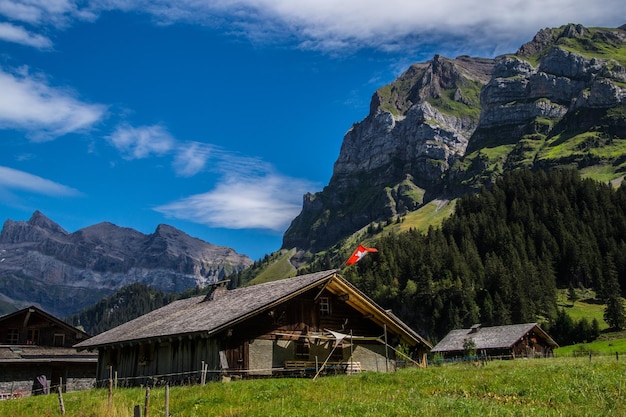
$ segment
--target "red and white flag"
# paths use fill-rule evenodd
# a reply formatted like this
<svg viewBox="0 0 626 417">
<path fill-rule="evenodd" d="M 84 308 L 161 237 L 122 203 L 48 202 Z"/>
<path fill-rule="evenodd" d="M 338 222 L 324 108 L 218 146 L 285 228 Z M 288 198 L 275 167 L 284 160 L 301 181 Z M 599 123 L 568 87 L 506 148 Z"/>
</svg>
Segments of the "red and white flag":
<svg viewBox="0 0 626 417">
<path fill-rule="evenodd" d="M 346 262 L 346 265 L 350 265 L 354 264 L 360 260 L 366 253 L 371 252 L 377 252 L 379 251 L 375 248 L 369 248 L 362 246 L 364 245 L 359 245 L 358 247 Z"/>
</svg>

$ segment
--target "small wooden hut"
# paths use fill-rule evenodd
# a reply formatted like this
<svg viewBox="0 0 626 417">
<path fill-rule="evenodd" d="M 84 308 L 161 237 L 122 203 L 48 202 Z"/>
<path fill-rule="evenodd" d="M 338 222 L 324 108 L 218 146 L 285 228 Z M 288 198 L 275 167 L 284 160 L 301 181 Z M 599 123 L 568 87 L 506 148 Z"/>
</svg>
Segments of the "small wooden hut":
<svg viewBox="0 0 626 417">
<path fill-rule="evenodd" d="M 203 379 L 216 379 L 223 375 L 254 376 L 269 376 L 287 372 L 316 373 L 323 370 L 354 371 L 362 370 L 385 371 L 395 368 L 396 348 L 400 344 L 409 347 L 424 366 L 429 343 L 390 312 L 383 309 L 334 271 L 326 271 L 230 290 L 217 284 L 209 295 L 179 300 L 76 345 L 78 349 L 99 350 L 98 379 L 106 380 L 111 372 L 130 384 L 145 383 L 146 378 L 173 383 Z"/>
<path fill-rule="evenodd" d="M 478 356 L 505 358 L 520 358 L 549 357 L 553 356 L 553 349 L 558 348 L 558 344 L 536 323 L 521 324 L 487 327 L 477 324 L 468 329 L 451 330 L 430 352 L 434 354 L 440 353 L 447 358 L 461 358 L 467 354 L 467 347 L 471 346 Z"/>
<path fill-rule="evenodd" d="M 64 389 L 71 391 L 92 388 L 95 383 L 97 356 L 86 352 L 79 353 L 71 346 L 90 337 L 85 332 L 68 324 L 35 306 L 31 306 L 0 317 L 0 397 L 17 396 L 46 393 L 50 385 L 58 385 L 62 378 Z"/>
</svg>

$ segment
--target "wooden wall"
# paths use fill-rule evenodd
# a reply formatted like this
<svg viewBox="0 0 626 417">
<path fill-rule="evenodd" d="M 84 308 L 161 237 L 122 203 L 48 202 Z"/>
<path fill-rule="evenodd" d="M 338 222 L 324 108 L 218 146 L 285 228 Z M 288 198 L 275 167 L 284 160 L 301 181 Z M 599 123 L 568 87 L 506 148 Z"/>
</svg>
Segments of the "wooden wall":
<svg viewBox="0 0 626 417">
<path fill-rule="evenodd" d="M 109 378 L 109 366 L 113 367 L 111 372 L 117 372 L 118 379 L 129 385 L 145 384 L 149 379 L 152 384 L 167 380 L 173 383 L 182 383 L 199 380 L 203 362 L 208 365 L 209 372 L 209 379 L 218 377 L 220 368 L 219 353 L 219 344 L 215 338 L 188 337 L 175 338 L 158 341 L 129 344 L 121 347 L 106 348 L 100 350 L 98 362 L 98 379 L 101 384 Z"/>
<path fill-rule="evenodd" d="M 156 379 L 180 382 L 198 380 L 203 360 L 207 364 L 209 371 L 213 371 L 208 379 L 220 376 L 221 371 L 244 375 L 272 375 L 272 368 L 282 368 L 287 360 L 325 361 L 334 345 L 334 341 L 320 338 L 327 329 L 357 336 L 383 336 L 383 330 L 330 292 L 314 289 L 283 303 L 244 322 L 233 326 L 210 338 L 202 338 L 198 336 L 166 337 L 156 341 L 129 344 L 100 350 L 98 373 L 98 379 L 104 381 L 109 377 L 109 365 L 117 372 L 119 380 L 127 378 L 128 385 L 146 384 L 150 376 L 156 375 Z M 360 357 L 368 370 L 385 370 L 385 352 L 383 343 L 372 342 L 356 346 L 355 354 Z M 347 343 L 343 348 L 336 349 L 332 361 L 348 361 L 352 351 Z M 399 339 L 396 335 L 388 334 L 389 345 L 394 345 Z M 328 301 L 326 312 L 320 310 L 320 301 Z M 394 352 L 390 350 L 389 355 L 394 359 Z"/>
</svg>

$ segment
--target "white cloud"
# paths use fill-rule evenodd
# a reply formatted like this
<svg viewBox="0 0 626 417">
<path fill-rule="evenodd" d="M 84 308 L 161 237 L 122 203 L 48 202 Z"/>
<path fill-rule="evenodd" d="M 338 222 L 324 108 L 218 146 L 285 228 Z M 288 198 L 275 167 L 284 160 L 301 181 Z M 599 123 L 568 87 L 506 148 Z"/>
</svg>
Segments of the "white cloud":
<svg viewBox="0 0 626 417">
<path fill-rule="evenodd" d="M 437 52 L 450 51 L 508 52 L 531 38 L 540 28 L 560 26 L 572 22 L 592 26 L 617 26 L 623 24 L 623 15 L 614 11 L 623 9 L 622 0 L 603 0 L 599 2 L 584 0 L 527 0 L 523 1 L 481 0 L 426 0 L 422 1 L 402 0 L 302 0 L 295 1 L 277 0 L 219 0 L 209 1 L 187 0 L 0 0 L 0 15 L 32 25 L 61 28 L 75 21 L 95 20 L 103 12 L 117 10 L 150 14 L 158 24 L 184 22 L 221 28 L 233 34 L 243 35 L 258 42 L 277 41 L 294 41 L 302 48 L 329 51 L 345 51 L 367 48 L 395 51 L 446 42 Z"/>
<path fill-rule="evenodd" d="M 252 158 L 241 158 L 230 155 L 224 157 L 218 165 L 225 175 L 222 181 L 212 191 L 187 197 L 155 208 L 155 210 L 167 216 L 216 227 L 235 229 L 266 229 L 282 233 L 301 209 L 302 195 L 315 186 L 311 182 L 301 179 L 287 177 L 274 173 L 270 166 Z"/>
<path fill-rule="evenodd" d="M 0 166 L 0 190 L 7 189 L 21 190 L 34 193 L 60 197 L 67 196 L 77 196 L 82 194 L 78 190 L 29 173 L 2 166 Z"/>
<path fill-rule="evenodd" d="M 190 177 L 195 175 L 204 169 L 209 158 L 214 150 L 214 146 L 207 144 L 193 141 L 180 144 L 177 149 L 177 153 L 173 163 L 174 169 L 179 176 L 186 177 Z"/>
<path fill-rule="evenodd" d="M 389 50 L 406 50 L 407 45 L 415 46 L 444 41 L 450 42 L 446 48 L 463 50 L 467 45 L 493 50 L 515 47 L 527 40 L 540 28 L 558 26 L 572 22 L 592 26 L 615 26 L 623 24 L 623 16 L 614 11 L 623 9 L 622 0 L 604 0 L 600 3 L 583 0 L 538 0 L 512 1 L 490 0 L 429 0 L 421 1 L 399 0 L 304 0 L 295 1 L 275 0 L 223 0 L 208 2 L 192 0 L 101 0 L 91 4 L 100 10 L 117 9 L 149 13 L 160 23 L 184 21 L 200 24 L 228 26 L 233 33 L 240 33 L 257 40 L 295 40 L 303 48 L 331 51 L 356 49 L 367 47 Z"/>
<path fill-rule="evenodd" d="M 70 0 L 0 0 L 0 15 L 4 16 L 10 20 L 19 21 L 33 25 L 51 25 L 57 27 L 61 27 L 65 25 L 70 21 L 74 19 L 85 20 L 92 20 L 95 16 L 92 10 L 92 6 L 87 5 L 83 2 Z"/>
<path fill-rule="evenodd" d="M 41 49 L 52 48 L 52 43 L 50 39 L 44 36 L 32 33 L 19 26 L 16 26 L 10 23 L 0 22 L 0 40 L 16 43 Z"/>
<path fill-rule="evenodd" d="M 164 127 L 159 125 L 133 127 L 129 125 L 121 125 L 107 138 L 113 145 L 117 149 L 121 152 L 126 159 L 142 159 L 153 155 L 160 156 L 167 154 L 174 148 L 176 141 Z"/>
<path fill-rule="evenodd" d="M 98 104 L 88 104 L 77 99 L 73 93 L 65 89 L 51 86 L 45 80 L 33 76 L 24 71 L 20 74 L 13 74 L 0 69 L 0 129 L 21 129 L 27 131 L 33 140 L 49 140 L 69 133 L 83 130 L 92 126 L 101 119 L 106 110 L 105 106 Z"/>
</svg>

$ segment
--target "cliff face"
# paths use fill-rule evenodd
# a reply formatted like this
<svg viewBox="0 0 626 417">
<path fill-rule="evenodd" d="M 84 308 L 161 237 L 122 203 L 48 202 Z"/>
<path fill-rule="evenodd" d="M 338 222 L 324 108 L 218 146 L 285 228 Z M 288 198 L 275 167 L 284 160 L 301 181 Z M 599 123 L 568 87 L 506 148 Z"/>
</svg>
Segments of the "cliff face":
<svg viewBox="0 0 626 417">
<path fill-rule="evenodd" d="M 143 283 L 166 292 L 181 291 L 191 287 L 202 286 L 216 281 L 231 273 L 247 268 L 253 263 L 247 256 L 237 254 L 233 249 L 214 245 L 189 236 L 171 226 L 159 225 L 154 233 L 146 235 L 132 229 L 119 227 L 110 223 L 101 223 L 70 234 L 39 212 L 35 212 L 28 222 L 7 220 L 0 234 L 0 299 L 16 305 L 23 303 L 36 303 L 46 310 L 61 317 L 75 313 L 109 295 L 122 286 L 137 282 Z"/>
<path fill-rule="evenodd" d="M 430 62 L 413 65 L 393 83 L 378 90 L 373 96 L 369 115 L 346 132 L 330 183 L 322 192 L 305 195 L 302 211 L 284 235 L 283 248 L 298 248 L 317 253 L 373 222 L 382 222 L 417 208 L 441 194 L 454 196 L 489 182 L 505 170 L 521 167 L 542 168 L 572 165 L 580 169 L 610 166 L 612 178 L 619 178 L 626 149 L 625 139 L 626 101 L 626 29 L 590 29 L 577 25 L 568 25 L 557 29 L 544 29 L 514 54 L 499 57 L 495 60 L 464 57 L 453 59 L 436 56 Z"/>
<path fill-rule="evenodd" d="M 449 172 L 450 186 L 454 181 L 475 187 L 493 178 L 493 173 L 522 167 L 531 169 L 561 167 L 577 168 L 593 177 L 594 171 L 603 170 L 613 179 L 623 176 L 624 167 L 620 161 L 625 153 L 623 140 L 626 136 L 626 74 L 625 70 L 626 32 L 622 29 L 591 29 L 572 24 L 556 29 L 545 29 L 539 32 L 532 41 L 520 47 L 516 54 L 499 57 L 496 62 L 491 79 L 481 93 L 481 115 L 478 127 L 472 137 L 462 162 Z"/>
<path fill-rule="evenodd" d="M 393 83 L 376 91 L 372 99 L 370 113 L 362 122 L 357 123 L 346 133 L 329 185 L 320 193 L 305 195 L 302 213 L 295 219 L 284 236 L 283 248 L 299 247 L 316 251 L 327 247 L 347 235 L 375 220 L 394 218 L 398 214 L 418 209 L 424 201 L 425 195 L 440 186 L 440 178 L 465 152 L 470 138 L 477 126 L 480 111 L 479 92 L 488 81 L 494 62 L 489 59 L 462 57 L 452 59 L 436 56 L 428 63 L 413 65 Z"/>
</svg>

